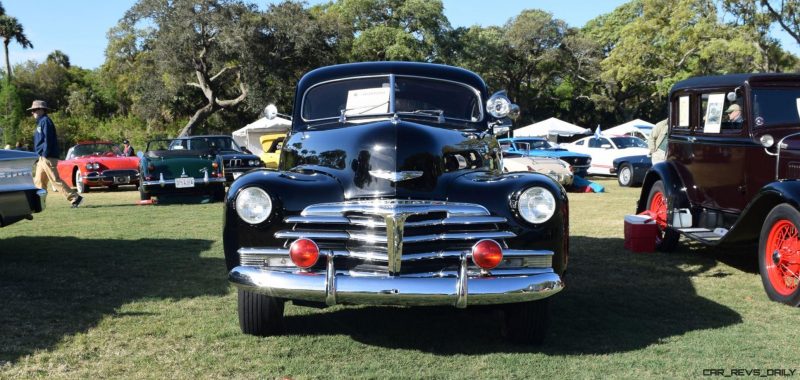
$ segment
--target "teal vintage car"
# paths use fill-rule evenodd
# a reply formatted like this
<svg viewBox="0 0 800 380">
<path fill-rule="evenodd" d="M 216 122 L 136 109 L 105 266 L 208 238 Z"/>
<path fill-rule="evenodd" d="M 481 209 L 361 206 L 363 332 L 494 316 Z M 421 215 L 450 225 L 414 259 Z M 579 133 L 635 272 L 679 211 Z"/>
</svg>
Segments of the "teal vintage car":
<svg viewBox="0 0 800 380">
<path fill-rule="evenodd" d="M 207 137 L 200 136 L 169 139 L 159 139 L 148 142 L 146 149 L 140 156 L 140 199 L 149 200 L 152 196 L 175 195 L 209 195 L 214 200 L 223 200 L 225 195 L 225 175 L 222 160 L 214 146 L 210 144 Z"/>
</svg>

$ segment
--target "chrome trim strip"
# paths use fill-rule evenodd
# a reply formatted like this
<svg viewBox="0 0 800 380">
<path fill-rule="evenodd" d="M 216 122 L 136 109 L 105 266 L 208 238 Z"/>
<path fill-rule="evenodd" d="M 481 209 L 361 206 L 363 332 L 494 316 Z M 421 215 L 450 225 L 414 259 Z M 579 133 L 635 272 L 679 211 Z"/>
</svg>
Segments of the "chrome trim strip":
<svg viewBox="0 0 800 380">
<path fill-rule="evenodd" d="M 355 212 L 370 215 L 393 215 L 410 213 L 411 214 L 421 214 L 437 212 L 447 212 L 449 217 L 458 216 L 490 216 L 489 211 L 484 207 L 480 205 L 465 203 L 455 203 L 436 201 L 378 200 L 373 201 L 352 201 L 333 203 L 324 203 L 307 206 L 301 213 L 301 216 L 341 216 L 346 213 L 350 213 Z"/>
<path fill-rule="evenodd" d="M 332 232 L 310 231 L 289 231 L 285 230 L 283 231 L 279 231 L 274 234 L 275 238 L 282 239 L 297 239 L 301 238 L 316 239 L 341 240 L 347 240 L 351 238 L 348 233 Z"/>
<path fill-rule="evenodd" d="M 494 231 L 490 232 L 475 232 L 453 233 L 446 233 L 431 235 L 408 236 L 403 238 L 404 243 L 414 243 L 425 242 L 440 241 L 463 240 L 492 239 L 497 239 L 512 238 L 517 236 L 513 232 L 505 231 Z"/>
<path fill-rule="evenodd" d="M 508 222 L 505 217 L 485 216 L 455 216 L 442 219 L 436 219 L 413 222 L 406 222 L 404 227 L 421 227 L 445 225 L 462 225 L 485 224 L 495 224 Z M 344 217 L 334 216 L 291 216 L 284 219 L 284 223 L 309 224 L 344 224 L 369 227 L 386 227 L 385 222 L 381 221 L 362 220 Z"/>
<path fill-rule="evenodd" d="M 499 239 L 512 238 L 517 236 L 513 232 L 505 231 L 475 232 L 431 234 L 427 235 L 407 236 L 402 237 L 402 240 L 395 241 L 393 236 L 388 235 L 379 235 L 367 233 L 332 232 L 293 230 L 295 231 L 282 230 L 275 233 L 274 237 L 278 239 L 297 239 L 301 238 L 331 240 L 350 240 L 367 243 L 372 243 L 387 244 L 393 240 L 395 245 L 392 249 L 396 251 L 403 248 L 396 245 L 400 243 L 416 243 L 440 241 L 466 240 L 489 239 Z"/>
<path fill-rule="evenodd" d="M 404 236 L 404 225 L 407 215 L 386 215 L 384 219 L 386 226 L 387 257 L 388 269 L 389 273 L 399 273 L 401 268 L 402 260 L 403 244 L 406 239 Z M 350 235 L 357 240 L 358 240 L 359 235 Z M 375 235 L 365 235 L 370 237 Z M 381 240 L 378 236 L 376 240 Z"/>
<path fill-rule="evenodd" d="M 157 180 L 145 181 L 142 183 L 146 186 L 150 186 L 175 185 L 175 179 L 171 179 L 169 180 Z M 224 183 L 226 178 L 220 178 L 214 177 L 216 178 L 208 178 L 208 180 L 195 178 L 195 183 L 205 184 L 206 183 Z"/>
<path fill-rule="evenodd" d="M 460 257 L 464 251 L 440 251 L 436 252 L 428 252 L 412 254 L 406 254 L 402 256 L 402 261 L 406 262 L 444 258 Z M 373 260 L 384 261 L 388 261 L 388 257 L 385 253 L 334 250 L 336 251 L 328 251 L 331 255 L 339 257 L 348 257 Z M 541 250 L 527 250 L 503 249 L 504 258 L 528 258 L 551 257 L 555 254 L 551 251 Z M 257 255 L 270 256 L 289 257 L 289 249 L 259 248 L 241 248 L 237 251 L 240 256 L 247 255 Z"/>
<path fill-rule="evenodd" d="M 432 277 L 370 276 L 358 277 L 337 273 L 335 277 L 336 304 L 404 305 L 411 306 L 440 305 L 455 305 L 459 304 L 458 278 L 444 277 Z M 549 297 L 562 290 L 564 286 L 560 277 L 551 271 L 533 275 L 476 277 L 468 276 L 462 281 L 464 285 L 465 306 L 499 304 L 533 301 Z M 327 276 L 323 274 L 268 270 L 244 266 L 234 267 L 229 274 L 229 281 L 238 288 L 285 299 L 325 302 L 327 298 Z"/>
</svg>

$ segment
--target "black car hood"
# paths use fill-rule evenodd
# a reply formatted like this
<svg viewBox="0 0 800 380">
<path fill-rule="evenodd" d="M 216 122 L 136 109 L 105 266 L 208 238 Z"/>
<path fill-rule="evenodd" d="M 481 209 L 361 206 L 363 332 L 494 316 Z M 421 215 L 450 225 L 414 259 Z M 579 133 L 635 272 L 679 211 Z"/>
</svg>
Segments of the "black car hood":
<svg viewBox="0 0 800 380">
<path fill-rule="evenodd" d="M 465 132 L 441 126 L 399 120 L 351 124 L 323 130 L 309 130 L 292 134 L 285 144 L 281 158 L 281 169 L 286 170 L 322 172 L 336 178 L 341 185 L 345 199 L 384 197 L 391 196 L 406 198 L 445 199 L 447 186 L 454 178 L 468 171 L 481 170 L 494 170 L 497 166 L 499 149 L 493 137 L 485 133 Z"/>
</svg>

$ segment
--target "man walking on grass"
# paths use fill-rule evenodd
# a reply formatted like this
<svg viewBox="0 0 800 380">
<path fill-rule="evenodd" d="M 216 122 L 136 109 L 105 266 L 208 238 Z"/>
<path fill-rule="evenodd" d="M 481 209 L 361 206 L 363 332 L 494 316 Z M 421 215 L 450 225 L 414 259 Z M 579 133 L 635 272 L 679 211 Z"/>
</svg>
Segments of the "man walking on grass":
<svg viewBox="0 0 800 380">
<path fill-rule="evenodd" d="M 33 140 L 34 144 L 34 150 L 39 156 L 35 169 L 34 183 L 36 187 L 43 189 L 48 189 L 48 182 L 52 182 L 71 204 L 72 209 L 80 206 L 84 198 L 74 190 L 66 185 L 60 178 L 57 171 L 57 165 L 59 154 L 59 148 L 57 142 L 57 137 L 54 123 L 47 115 L 48 108 L 46 102 L 41 100 L 35 100 L 27 111 L 30 111 L 37 122 Z"/>
</svg>

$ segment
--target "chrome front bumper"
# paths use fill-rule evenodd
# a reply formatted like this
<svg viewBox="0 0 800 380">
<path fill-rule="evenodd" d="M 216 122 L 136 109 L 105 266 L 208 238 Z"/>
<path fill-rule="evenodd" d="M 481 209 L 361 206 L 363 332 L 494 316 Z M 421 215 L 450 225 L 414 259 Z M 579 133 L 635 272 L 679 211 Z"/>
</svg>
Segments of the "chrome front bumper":
<svg viewBox="0 0 800 380">
<path fill-rule="evenodd" d="M 517 274 L 489 276 L 469 275 L 466 256 L 462 257 L 459 272 L 451 276 L 426 276 L 412 275 L 402 276 L 354 275 L 345 271 L 335 271 L 333 267 L 333 256 L 327 256 L 326 271 L 312 273 L 295 270 L 270 269 L 253 266 L 240 266 L 233 268 L 229 274 L 229 281 L 240 289 L 280 298 L 324 303 L 330 306 L 338 304 L 358 304 L 411 306 L 450 305 L 460 308 L 476 305 L 504 304 L 539 300 L 550 296 L 562 290 L 564 286 L 560 277 L 549 268 L 543 268 L 523 275 Z"/>
</svg>

